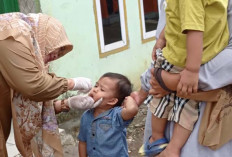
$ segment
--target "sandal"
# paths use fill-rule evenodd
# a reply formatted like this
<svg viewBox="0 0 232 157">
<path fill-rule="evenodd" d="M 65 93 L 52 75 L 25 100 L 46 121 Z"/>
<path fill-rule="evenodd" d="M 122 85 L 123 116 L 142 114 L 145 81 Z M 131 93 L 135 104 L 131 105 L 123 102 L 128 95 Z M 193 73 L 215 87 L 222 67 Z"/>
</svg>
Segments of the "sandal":
<svg viewBox="0 0 232 157">
<path fill-rule="evenodd" d="M 139 150 L 139 154 L 143 156 L 147 156 L 152 157 L 159 154 L 160 153 L 165 149 L 168 144 L 168 140 L 166 138 L 163 138 L 159 139 L 151 143 L 148 141 L 150 140 L 146 141 L 146 142 Z M 150 138 L 149 139 L 152 137 L 150 135 Z"/>
</svg>

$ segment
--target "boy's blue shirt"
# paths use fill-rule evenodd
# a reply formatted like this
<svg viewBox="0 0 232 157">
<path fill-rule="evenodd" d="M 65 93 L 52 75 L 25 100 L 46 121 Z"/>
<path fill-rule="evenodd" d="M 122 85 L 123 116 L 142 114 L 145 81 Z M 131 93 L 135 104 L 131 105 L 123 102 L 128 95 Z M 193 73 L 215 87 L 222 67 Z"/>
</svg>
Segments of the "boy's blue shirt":
<svg viewBox="0 0 232 157">
<path fill-rule="evenodd" d="M 92 109 L 85 111 L 81 118 L 80 131 L 78 137 L 79 141 L 86 142 L 87 146 L 87 153 L 89 157 L 128 157 L 128 150 L 126 138 L 126 127 L 131 123 L 132 119 L 127 121 L 123 120 L 121 115 L 122 107 L 115 107 L 99 115 L 95 118 L 94 117 L 93 112 L 94 114 L 94 109 Z"/>
</svg>

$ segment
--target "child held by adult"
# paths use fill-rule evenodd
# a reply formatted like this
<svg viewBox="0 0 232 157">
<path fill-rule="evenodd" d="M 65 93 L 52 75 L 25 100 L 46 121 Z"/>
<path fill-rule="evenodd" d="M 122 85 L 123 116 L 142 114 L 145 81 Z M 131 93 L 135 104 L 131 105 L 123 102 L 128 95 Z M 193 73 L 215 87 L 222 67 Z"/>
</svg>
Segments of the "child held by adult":
<svg viewBox="0 0 232 157">
<path fill-rule="evenodd" d="M 228 11 L 227 9 L 228 14 L 227 17 L 229 29 L 229 42 L 226 48 L 221 51 L 218 55 L 211 60 L 205 64 L 201 66 L 199 74 L 199 89 L 204 90 L 202 91 L 207 91 L 224 87 L 225 86 L 232 84 L 232 80 L 230 76 L 231 66 L 232 66 L 231 62 L 232 42 L 232 1 L 230 0 L 229 0 L 228 5 Z M 228 144 L 224 143 L 226 145 L 220 149 L 216 151 L 211 151 L 205 147 L 201 146 L 200 146 L 199 142 L 197 146 L 194 144 L 198 141 L 194 139 L 197 137 L 191 137 L 193 138 L 188 141 L 188 148 L 192 143 L 192 152 L 197 151 L 195 155 L 202 156 L 208 155 L 215 156 L 219 156 L 223 153 L 224 155 L 229 154 L 230 150 L 231 149 L 227 149 L 232 145 L 231 140 Z M 172 90 L 176 90 L 178 86 L 180 75 L 178 74 L 172 74 L 165 71 L 162 71 L 162 78 L 164 83 L 168 88 Z M 161 89 L 153 89 L 149 92 L 155 96 L 155 97 L 159 97 L 165 94 L 165 91 L 167 94 L 167 91 L 163 90 L 160 88 L 159 84 L 156 79 L 152 76 L 151 82 L 151 86 L 156 88 L 157 87 Z M 175 143 L 171 142 L 170 142 L 167 147 L 160 155 L 161 156 L 167 156 L 171 153 L 173 148 L 175 149 Z M 183 152 L 182 150 L 181 156 L 191 156 L 186 154 L 190 153 L 189 152 L 187 147 Z M 194 135 L 196 136 L 197 133 L 199 128 L 199 124 L 198 124 Z M 176 136 L 177 132 L 174 131 L 173 136 Z M 150 71 L 152 71 L 152 75 L 154 75 L 153 70 Z M 225 77 L 220 77 L 223 76 Z M 208 98 L 203 98 L 206 99 Z"/>
<path fill-rule="evenodd" d="M 161 70 L 163 69 L 172 73 L 180 73 L 179 80 L 177 88 L 177 92 L 181 94 L 186 95 L 197 92 L 199 70 L 201 65 L 207 62 L 217 55 L 221 50 L 227 46 L 228 40 L 227 13 L 227 7 L 228 1 L 224 2 L 217 2 L 217 5 L 205 4 L 202 5 L 202 2 L 197 3 L 190 1 L 167 1 L 167 6 L 166 10 L 167 22 L 165 29 L 165 39 L 164 36 L 164 29 L 159 39 L 166 41 L 166 47 L 161 51 L 156 51 L 155 74 L 154 73 L 156 79 L 159 83 L 169 94 L 159 99 L 151 99 L 150 108 L 153 114 L 152 119 L 152 136 L 145 144 L 144 151 L 145 155 L 156 155 L 165 149 L 168 143 L 167 139 L 164 136 L 164 132 L 167 120 L 175 121 L 174 135 L 170 142 L 170 143 L 174 144 L 172 151 L 167 151 L 170 153 L 166 156 L 172 157 L 170 156 L 176 157 L 180 155 L 180 150 L 188 138 L 198 118 L 198 102 L 191 100 L 178 97 L 174 91 L 168 89 L 163 82 L 161 78 Z M 216 6 L 223 6 L 222 11 L 215 21 L 208 20 L 209 15 L 213 14 L 209 11 Z M 217 27 L 217 32 L 213 34 L 215 27 Z M 183 9 L 179 9 L 179 2 Z M 200 13 L 198 9 L 200 9 L 204 14 Z M 157 97 L 159 97 L 156 93 L 152 93 Z M 174 14 L 177 10 L 178 14 Z M 219 15 L 218 13 L 214 12 L 215 14 Z M 180 17 L 176 15 L 181 15 Z"/>
</svg>

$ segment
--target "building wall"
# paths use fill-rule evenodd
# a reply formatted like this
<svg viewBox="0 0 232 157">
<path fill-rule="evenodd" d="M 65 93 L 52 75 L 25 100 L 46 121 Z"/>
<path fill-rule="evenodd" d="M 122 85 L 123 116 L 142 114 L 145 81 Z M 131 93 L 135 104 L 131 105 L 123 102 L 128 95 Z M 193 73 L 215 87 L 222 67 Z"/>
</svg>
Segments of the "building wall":
<svg viewBox="0 0 232 157">
<path fill-rule="evenodd" d="M 153 41 L 142 44 L 141 38 L 141 34 L 138 0 L 126 0 L 126 7 L 128 28 L 129 42 L 129 49 L 123 51 L 103 58 L 99 58 L 98 44 L 97 39 L 96 27 L 94 13 L 93 0 L 40 0 L 42 12 L 52 16 L 56 18 L 62 22 L 67 32 L 69 39 L 73 43 L 74 47 L 73 51 L 68 54 L 60 59 L 55 61 L 51 64 L 51 70 L 55 72 L 58 76 L 71 77 L 77 77 L 79 76 L 91 78 L 93 82 L 97 81 L 102 74 L 106 72 L 116 72 L 127 75 L 134 85 L 134 88 L 137 89 L 140 87 L 140 74 L 150 65 L 151 57 L 151 52 L 155 41 Z"/>
</svg>

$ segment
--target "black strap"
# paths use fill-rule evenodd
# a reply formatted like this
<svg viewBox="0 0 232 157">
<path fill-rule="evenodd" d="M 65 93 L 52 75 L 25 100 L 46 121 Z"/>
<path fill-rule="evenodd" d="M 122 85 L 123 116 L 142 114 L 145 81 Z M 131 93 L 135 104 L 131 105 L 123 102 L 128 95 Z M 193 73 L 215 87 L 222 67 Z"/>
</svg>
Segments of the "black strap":
<svg viewBox="0 0 232 157">
<path fill-rule="evenodd" d="M 169 89 L 165 84 L 162 78 L 161 73 L 163 69 L 161 68 L 154 68 L 154 76 L 157 81 L 161 87 L 165 90 L 169 92 L 176 92 L 174 91 Z"/>
</svg>

